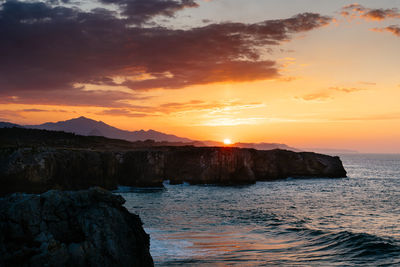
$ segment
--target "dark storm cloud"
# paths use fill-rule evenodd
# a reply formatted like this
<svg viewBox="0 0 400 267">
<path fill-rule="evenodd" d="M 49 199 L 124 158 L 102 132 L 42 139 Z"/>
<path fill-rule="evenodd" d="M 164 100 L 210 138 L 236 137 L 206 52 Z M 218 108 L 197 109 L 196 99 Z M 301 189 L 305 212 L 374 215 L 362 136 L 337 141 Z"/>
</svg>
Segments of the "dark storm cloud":
<svg viewBox="0 0 400 267">
<path fill-rule="evenodd" d="M 49 5 L 42 2 L 29 2 L 7 1 L 2 4 L 0 10 L 0 102 L 63 104 L 116 106 L 123 100 L 136 98 L 131 94 L 115 91 L 88 91 L 76 84 L 89 84 L 109 86 L 125 86 L 135 90 L 147 90 L 155 88 L 182 88 L 192 85 L 219 82 L 238 82 L 270 79 L 278 76 L 278 67 L 275 62 L 261 58 L 259 48 L 268 45 L 277 45 L 283 41 L 290 40 L 292 34 L 307 31 L 326 25 L 332 20 L 328 17 L 310 13 L 300 14 L 289 19 L 269 20 L 255 24 L 233 23 L 222 23 L 184 30 L 178 30 L 161 27 L 142 27 L 132 24 L 133 11 L 129 11 L 128 5 L 143 5 L 137 14 L 144 14 L 142 21 L 146 21 L 151 17 L 158 15 L 171 15 L 177 10 L 195 5 L 194 1 L 116 1 L 111 2 L 120 7 L 128 18 L 118 16 L 115 11 L 98 8 L 85 12 L 75 7 L 70 7 Z M 144 2 L 152 3 L 148 7 Z"/>
</svg>

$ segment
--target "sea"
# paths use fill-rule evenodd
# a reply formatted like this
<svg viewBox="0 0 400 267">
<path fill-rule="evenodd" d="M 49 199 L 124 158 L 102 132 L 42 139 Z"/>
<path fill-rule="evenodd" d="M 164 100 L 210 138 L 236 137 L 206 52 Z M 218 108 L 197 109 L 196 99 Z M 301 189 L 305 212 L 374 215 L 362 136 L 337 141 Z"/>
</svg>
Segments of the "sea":
<svg viewBox="0 0 400 267">
<path fill-rule="evenodd" d="M 349 178 L 335 179 L 326 178 L 304 179 L 288 179 L 271 182 L 259 182 L 249 186 L 171 185 L 166 182 L 164 189 L 119 188 L 117 192 L 126 199 L 125 205 L 128 210 L 139 215 L 144 223 L 144 228 L 151 238 L 151 252 L 156 266 L 400 266 L 400 155 L 366 154 L 340 155 Z"/>
</svg>

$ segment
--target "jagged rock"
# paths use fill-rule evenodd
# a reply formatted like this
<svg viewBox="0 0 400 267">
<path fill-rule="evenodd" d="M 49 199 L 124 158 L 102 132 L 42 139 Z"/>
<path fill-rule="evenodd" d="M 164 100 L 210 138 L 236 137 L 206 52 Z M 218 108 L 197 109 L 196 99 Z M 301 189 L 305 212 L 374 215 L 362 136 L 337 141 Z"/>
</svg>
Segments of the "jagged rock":
<svg viewBox="0 0 400 267">
<path fill-rule="evenodd" d="M 121 196 L 114 195 L 107 191 L 99 188 L 93 188 L 85 191 L 60 191 L 52 190 L 40 195 L 32 195 L 16 193 L 0 199 L 0 266 L 137 266 L 153 266 L 153 261 L 149 251 L 149 237 L 142 228 L 142 223 L 139 217 L 128 212 L 122 205 L 125 201 Z"/>
</svg>

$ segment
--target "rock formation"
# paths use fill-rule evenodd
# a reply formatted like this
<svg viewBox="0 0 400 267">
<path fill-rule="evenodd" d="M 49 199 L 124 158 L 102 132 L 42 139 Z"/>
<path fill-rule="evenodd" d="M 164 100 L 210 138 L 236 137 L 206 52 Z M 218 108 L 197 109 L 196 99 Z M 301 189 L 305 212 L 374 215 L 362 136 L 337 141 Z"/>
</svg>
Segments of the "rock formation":
<svg viewBox="0 0 400 267">
<path fill-rule="evenodd" d="M 0 129 L 0 195 L 16 192 L 41 193 L 51 189 L 73 190 L 84 189 L 94 186 L 100 186 L 107 189 L 115 189 L 118 185 L 135 186 L 162 186 L 164 180 L 169 180 L 173 184 L 186 182 L 192 184 L 215 184 L 228 185 L 253 183 L 260 180 L 272 180 L 290 177 L 346 177 L 346 172 L 339 158 L 314 153 L 300 152 L 295 152 L 284 150 L 259 150 L 244 148 L 229 147 L 153 146 L 147 142 L 131 142 L 94 136 L 81 136 L 69 133 L 52 131 L 17 128 Z"/>
<path fill-rule="evenodd" d="M 84 189 L 94 186 L 99 186 L 109 189 L 115 189 L 118 185 L 135 186 L 162 186 L 163 181 L 168 180 L 174 184 L 186 182 L 193 184 L 220 184 L 225 185 L 253 183 L 260 180 L 266 181 L 291 177 L 346 177 L 346 172 L 339 158 L 314 153 L 304 152 L 299 153 L 290 151 L 280 150 L 261 151 L 250 149 L 219 147 L 175 147 L 141 148 L 119 151 L 54 148 L 45 147 L 25 148 L 0 148 L 0 194 L 19 192 L 41 193 L 51 189 L 62 189 L 71 190 Z"/>
<path fill-rule="evenodd" d="M 149 236 L 144 232 L 140 218 L 136 215 L 130 213 L 121 205 L 126 201 L 120 196 L 115 195 L 99 188 L 95 188 L 85 191 L 60 191 L 52 190 L 40 195 L 31 195 L 16 193 L 0 199 L 0 266 L 130 266 L 153 266 L 153 261 L 149 252 Z"/>
</svg>

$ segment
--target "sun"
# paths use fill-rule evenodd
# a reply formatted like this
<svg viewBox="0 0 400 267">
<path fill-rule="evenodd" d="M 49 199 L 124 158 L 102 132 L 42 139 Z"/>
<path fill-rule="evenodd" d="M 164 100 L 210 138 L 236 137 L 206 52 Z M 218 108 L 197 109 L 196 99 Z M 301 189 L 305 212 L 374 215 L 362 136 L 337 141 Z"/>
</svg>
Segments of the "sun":
<svg viewBox="0 0 400 267">
<path fill-rule="evenodd" d="M 231 140 L 227 138 L 223 140 L 223 142 L 225 145 L 229 145 L 232 144 Z"/>
</svg>

